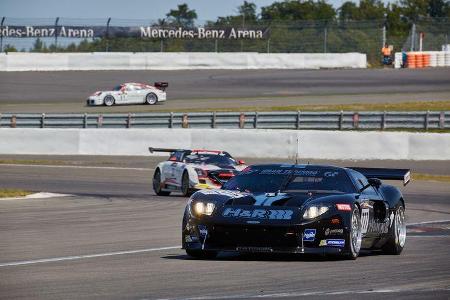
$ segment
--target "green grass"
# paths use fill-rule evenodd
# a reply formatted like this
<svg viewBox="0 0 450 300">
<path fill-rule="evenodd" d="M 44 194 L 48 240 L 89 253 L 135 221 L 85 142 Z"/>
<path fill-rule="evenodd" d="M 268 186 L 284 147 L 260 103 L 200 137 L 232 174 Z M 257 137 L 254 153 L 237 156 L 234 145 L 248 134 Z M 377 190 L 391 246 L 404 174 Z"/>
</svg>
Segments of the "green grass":
<svg viewBox="0 0 450 300">
<path fill-rule="evenodd" d="M 21 197 L 26 196 L 30 194 L 32 194 L 32 192 L 27 191 L 19 189 L 0 189 L 0 198 L 6 198 Z"/>
<path fill-rule="evenodd" d="M 439 175 L 420 173 L 413 173 L 412 175 L 412 179 L 415 180 L 429 181 L 446 182 L 450 182 L 450 175 Z"/>
</svg>

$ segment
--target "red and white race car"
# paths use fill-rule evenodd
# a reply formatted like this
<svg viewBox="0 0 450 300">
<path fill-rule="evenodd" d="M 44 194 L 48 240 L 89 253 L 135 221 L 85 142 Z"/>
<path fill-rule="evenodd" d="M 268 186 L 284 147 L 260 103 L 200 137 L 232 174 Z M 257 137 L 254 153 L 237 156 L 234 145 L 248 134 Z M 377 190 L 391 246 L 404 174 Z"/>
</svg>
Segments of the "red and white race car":
<svg viewBox="0 0 450 300">
<path fill-rule="evenodd" d="M 153 178 L 153 188 L 156 194 L 166 196 L 175 191 L 181 191 L 184 196 L 188 196 L 196 190 L 205 189 L 219 189 L 228 180 L 246 167 L 245 162 L 241 160 L 235 160 L 228 152 L 212 150 L 193 150 L 177 149 L 155 148 L 149 147 L 150 153 L 159 152 L 167 152 L 171 154 L 168 160 L 158 164 L 155 170 Z"/>
<path fill-rule="evenodd" d="M 118 104 L 148 104 L 153 105 L 166 100 L 166 94 L 165 90 L 168 86 L 168 82 L 155 82 L 153 86 L 148 84 L 140 83 L 124 83 L 119 85 L 108 91 L 98 91 L 87 98 L 87 106 L 101 105 L 110 106 Z"/>
</svg>

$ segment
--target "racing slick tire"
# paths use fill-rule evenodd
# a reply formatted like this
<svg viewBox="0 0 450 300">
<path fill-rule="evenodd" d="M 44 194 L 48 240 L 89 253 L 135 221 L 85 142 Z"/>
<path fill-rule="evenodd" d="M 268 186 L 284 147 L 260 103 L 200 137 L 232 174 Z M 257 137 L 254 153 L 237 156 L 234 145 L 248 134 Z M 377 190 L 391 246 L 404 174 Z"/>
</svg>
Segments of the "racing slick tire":
<svg viewBox="0 0 450 300">
<path fill-rule="evenodd" d="M 170 194 L 170 192 L 161 190 L 161 174 L 159 169 L 158 168 L 155 172 L 153 179 L 153 188 L 156 195 L 161 196 L 169 196 Z"/>
<path fill-rule="evenodd" d="M 190 189 L 189 182 L 189 175 L 187 171 L 184 171 L 183 176 L 182 174 L 181 191 L 183 195 L 183 196 L 188 197 L 192 194 L 192 190 Z"/>
<path fill-rule="evenodd" d="M 383 253 L 388 254 L 395 255 L 399 255 L 402 251 L 405 245 L 406 239 L 406 232 L 405 211 L 404 207 L 401 203 L 395 211 L 394 215 L 394 219 L 391 226 L 389 234 L 389 238 L 387 242 L 382 249 Z"/>
<path fill-rule="evenodd" d="M 212 259 L 216 257 L 217 256 L 217 252 L 216 251 L 200 250 L 195 250 L 187 249 L 185 250 L 187 254 L 187 255 L 199 259 Z"/>
<path fill-rule="evenodd" d="M 150 93 L 146 95 L 145 100 L 145 104 L 152 105 L 156 104 L 158 102 L 158 98 L 156 94 L 152 93 Z"/>
<path fill-rule="evenodd" d="M 103 101 L 105 106 L 111 106 L 115 104 L 115 100 L 113 96 L 109 95 L 108 95 L 104 97 L 104 101 Z"/>
<path fill-rule="evenodd" d="M 349 244 L 348 251 L 343 255 L 348 259 L 355 260 L 358 256 L 361 248 L 362 236 L 361 214 L 358 206 L 354 205 L 352 211 L 350 224 L 350 228 L 347 239 Z"/>
</svg>

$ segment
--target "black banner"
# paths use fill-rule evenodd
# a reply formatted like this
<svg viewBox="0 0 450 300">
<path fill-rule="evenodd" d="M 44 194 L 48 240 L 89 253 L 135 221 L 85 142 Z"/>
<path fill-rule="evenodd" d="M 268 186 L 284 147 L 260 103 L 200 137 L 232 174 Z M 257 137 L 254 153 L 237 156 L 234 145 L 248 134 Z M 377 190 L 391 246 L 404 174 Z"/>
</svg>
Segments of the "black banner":
<svg viewBox="0 0 450 300">
<path fill-rule="evenodd" d="M 172 27 L 134 26 L 133 27 L 113 26 L 22 26 L 13 26 L 5 25 L 0 28 L 0 36 L 12 38 L 35 38 L 39 37 L 46 38 L 50 37 L 73 38 L 92 38 L 107 37 L 111 38 L 118 37 L 130 37 L 148 39 L 243 39 L 265 39 L 269 37 L 270 33 L 269 28 L 254 28 L 228 27 L 224 28 L 208 27 L 198 27 L 194 28 Z"/>
</svg>

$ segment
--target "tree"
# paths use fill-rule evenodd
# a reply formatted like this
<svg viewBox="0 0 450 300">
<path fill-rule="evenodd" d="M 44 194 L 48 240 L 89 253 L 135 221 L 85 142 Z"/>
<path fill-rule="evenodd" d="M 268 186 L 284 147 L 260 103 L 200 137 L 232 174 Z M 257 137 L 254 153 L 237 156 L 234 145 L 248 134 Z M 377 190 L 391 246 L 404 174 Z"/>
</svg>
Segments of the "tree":
<svg viewBox="0 0 450 300">
<path fill-rule="evenodd" d="M 11 52 L 17 52 L 17 49 L 12 45 L 8 44 L 7 43 L 4 47 L 3 51 L 6 53 Z"/>
<path fill-rule="evenodd" d="M 255 4 L 250 2 L 244 1 L 244 3 L 240 6 L 238 8 L 239 13 L 245 20 L 256 21 L 257 17 L 256 12 L 256 6 Z"/>
<path fill-rule="evenodd" d="M 173 9 L 167 14 L 166 15 L 169 19 L 174 25 L 178 26 L 187 27 L 185 28 L 193 27 L 195 19 L 197 19 L 197 14 L 195 10 L 191 10 L 189 9 L 187 4 L 180 4 L 177 9 L 173 10 Z"/>
<path fill-rule="evenodd" d="M 314 0 L 300 1 L 287 0 L 283 2 L 275 2 L 272 4 L 261 9 L 261 18 L 264 20 L 284 20 L 288 21 L 301 20 L 331 20 L 335 18 L 336 13 L 333 7 L 329 4 L 323 0 L 313 1 Z"/>
</svg>

